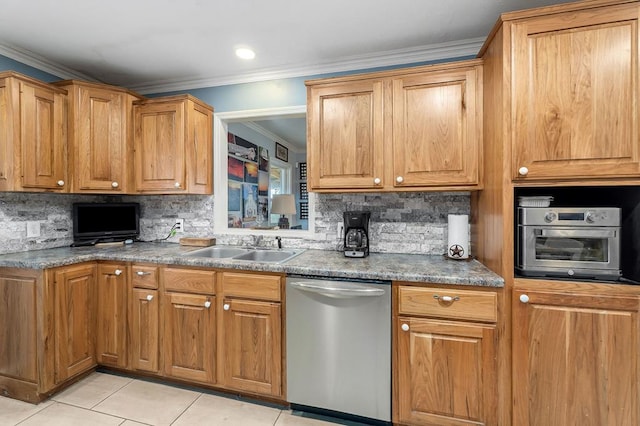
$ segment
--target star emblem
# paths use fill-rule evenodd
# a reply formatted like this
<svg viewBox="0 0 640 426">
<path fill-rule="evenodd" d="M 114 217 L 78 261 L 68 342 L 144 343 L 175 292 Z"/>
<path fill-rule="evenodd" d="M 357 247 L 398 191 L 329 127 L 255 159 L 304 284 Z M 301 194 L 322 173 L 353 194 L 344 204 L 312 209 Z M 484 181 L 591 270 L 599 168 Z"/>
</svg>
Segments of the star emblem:
<svg viewBox="0 0 640 426">
<path fill-rule="evenodd" d="M 449 249 L 449 256 L 453 258 L 454 257 L 460 258 L 464 255 L 464 251 L 463 247 L 457 244 L 453 244 Z"/>
</svg>

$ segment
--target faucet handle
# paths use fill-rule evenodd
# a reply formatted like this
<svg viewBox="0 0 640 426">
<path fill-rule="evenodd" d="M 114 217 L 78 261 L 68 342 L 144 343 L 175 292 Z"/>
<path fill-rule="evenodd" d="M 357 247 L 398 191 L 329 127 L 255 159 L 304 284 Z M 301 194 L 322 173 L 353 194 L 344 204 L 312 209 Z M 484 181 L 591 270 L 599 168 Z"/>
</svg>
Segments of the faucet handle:
<svg viewBox="0 0 640 426">
<path fill-rule="evenodd" d="M 280 236 L 276 236 L 275 238 L 277 242 L 278 249 L 282 249 L 282 243 L 281 238 Z"/>
</svg>

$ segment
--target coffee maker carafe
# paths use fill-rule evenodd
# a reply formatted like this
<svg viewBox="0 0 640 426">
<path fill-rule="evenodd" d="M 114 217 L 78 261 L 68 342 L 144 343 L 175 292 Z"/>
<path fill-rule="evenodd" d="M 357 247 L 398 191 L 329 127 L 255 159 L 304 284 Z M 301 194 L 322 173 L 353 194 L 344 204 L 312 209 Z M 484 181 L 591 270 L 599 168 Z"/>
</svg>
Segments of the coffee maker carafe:
<svg viewBox="0 0 640 426">
<path fill-rule="evenodd" d="M 369 255 L 369 238 L 368 231 L 370 212 L 343 212 L 345 233 L 344 236 L 344 255 L 347 257 L 364 257 Z"/>
</svg>

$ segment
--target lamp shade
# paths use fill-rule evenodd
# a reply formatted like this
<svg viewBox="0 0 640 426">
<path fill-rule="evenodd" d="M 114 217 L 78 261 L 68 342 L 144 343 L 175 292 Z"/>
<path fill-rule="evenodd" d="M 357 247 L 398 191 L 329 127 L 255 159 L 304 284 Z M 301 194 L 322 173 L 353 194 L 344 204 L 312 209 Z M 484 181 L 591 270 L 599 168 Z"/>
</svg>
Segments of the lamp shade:
<svg viewBox="0 0 640 426">
<path fill-rule="evenodd" d="M 274 214 L 281 214 L 285 215 L 292 214 L 296 214 L 296 210 L 295 199 L 293 194 L 277 194 L 273 195 L 272 202 L 272 207 L 271 212 Z"/>
</svg>

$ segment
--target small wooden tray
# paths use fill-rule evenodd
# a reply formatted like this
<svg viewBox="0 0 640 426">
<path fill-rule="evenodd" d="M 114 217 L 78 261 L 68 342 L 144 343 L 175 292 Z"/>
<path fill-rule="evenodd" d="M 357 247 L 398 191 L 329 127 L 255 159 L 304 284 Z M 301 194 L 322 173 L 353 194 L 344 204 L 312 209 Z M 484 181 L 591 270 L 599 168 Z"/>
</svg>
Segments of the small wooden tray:
<svg viewBox="0 0 640 426">
<path fill-rule="evenodd" d="M 203 247 L 215 245 L 216 241 L 216 238 L 204 238 L 188 237 L 184 237 L 179 240 L 180 245 L 187 246 L 196 246 Z"/>
</svg>

